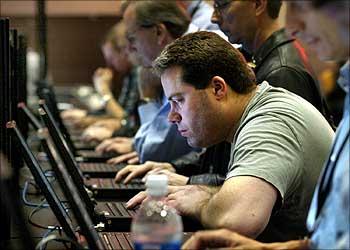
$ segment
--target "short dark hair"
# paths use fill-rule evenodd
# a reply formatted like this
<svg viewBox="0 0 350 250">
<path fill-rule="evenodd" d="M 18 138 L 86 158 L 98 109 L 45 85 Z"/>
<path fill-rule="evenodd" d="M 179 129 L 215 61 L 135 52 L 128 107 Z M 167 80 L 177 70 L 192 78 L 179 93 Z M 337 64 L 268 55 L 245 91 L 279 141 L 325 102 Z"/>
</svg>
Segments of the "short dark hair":
<svg viewBox="0 0 350 250">
<path fill-rule="evenodd" d="M 267 11 L 269 16 L 273 19 L 277 19 L 279 15 L 282 4 L 282 1 L 280 0 L 267 0 Z"/>
<path fill-rule="evenodd" d="M 197 89 L 203 89 L 207 87 L 210 81 L 215 76 L 221 76 L 235 92 L 243 94 L 248 93 L 253 89 L 256 84 L 256 79 L 254 73 L 247 64 L 242 54 L 228 42 L 215 33 L 211 32 L 201 31 L 200 32 L 192 33 L 177 39 L 172 43 L 166 46 L 160 55 L 154 62 L 153 66 L 155 71 L 160 75 L 167 69 L 173 66 L 180 66 L 182 69 L 182 80 L 186 83 L 193 85 Z"/>
<path fill-rule="evenodd" d="M 136 21 L 137 25 L 141 26 L 148 27 L 162 23 L 164 24 L 171 35 L 175 39 L 182 36 L 187 30 L 190 23 L 190 19 L 183 10 L 181 10 L 175 1 L 137 1 L 133 1 L 127 0 L 122 3 L 122 12 L 124 12 L 132 3 L 135 7 L 136 17 Z"/>
</svg>

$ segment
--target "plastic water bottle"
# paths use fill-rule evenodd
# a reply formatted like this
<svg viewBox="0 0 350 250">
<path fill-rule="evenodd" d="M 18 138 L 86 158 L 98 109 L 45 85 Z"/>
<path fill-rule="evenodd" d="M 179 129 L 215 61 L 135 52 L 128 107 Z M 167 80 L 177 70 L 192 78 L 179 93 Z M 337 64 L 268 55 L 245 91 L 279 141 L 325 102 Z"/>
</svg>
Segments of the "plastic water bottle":
<svg viewBox="0 0 350 250">
<path fill-rule="evenodd" d="M 146 181 L 147 193 L 150 199 L 142 205 L 132 222 L 131 228 L 134 245 L 135 250 L 153 249 L 168 250 L 177 250 L 181 248 L 182 236 L 183 229 L 181 217 L 177 214 L 175 209 L 168 206 L 163 202 L 163 200 L 167 193 L 168 178 L 164 175 L 149 175 Z"/>
</svg>

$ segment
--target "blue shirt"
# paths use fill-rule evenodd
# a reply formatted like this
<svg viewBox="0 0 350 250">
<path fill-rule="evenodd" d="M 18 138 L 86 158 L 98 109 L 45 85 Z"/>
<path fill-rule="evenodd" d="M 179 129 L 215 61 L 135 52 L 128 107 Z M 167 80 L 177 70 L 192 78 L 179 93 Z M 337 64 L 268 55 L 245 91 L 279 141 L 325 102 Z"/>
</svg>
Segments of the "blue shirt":
<svg viewBox="0 0 350 250">
<path fill-rule="evenodd" d="M 152 102 L 139 106 L 139 113 L 141 122 L 141 126 L 134 138 L 134 147 L 139 156 L 140 163 L 150 160 L 154 161 L 167 162 L 174 160 L 194 150 L 194 149 L 189 146 L 186 139 L 178 132 L 176 125 L 169 122 L 167 118 L 170 108 L 170 104 L 164 95 L 162 103 Z"/>
<path fill-rule="evenodd" d="M 350 227 L 349 216 L 350 210 L 349 195 L 349 160 L 350 156 L 349 147 L 350 144 L 349 133 L 350 112 L 349 107 L 350 98 L 349 93 L 349 61 L 341 70 L 338 82 L 347 93 L 344 104 L 344 111 L 342 120 L 337 130 L 329 158 L 326 163 L 316 188 L 310 208 L 307 220 L 307 225 L 309 230 L 312 234 L 311 239 L 312 249 L 350 249 L 350 240 L 349 233 Z"/>
<path fill-rule="evenodd" d="M 187 9 L 188 14 L 191 16 L 191 22 L 195 25 L 202 30 L 219 30 L 219 26 L 218 25 L 211 22 L 211 17 L 213 13 L 214 9 L 212 6 L 204 1 L 200 0 L 194 0 L 196 1 L 191 1 Z"/>
</svg>

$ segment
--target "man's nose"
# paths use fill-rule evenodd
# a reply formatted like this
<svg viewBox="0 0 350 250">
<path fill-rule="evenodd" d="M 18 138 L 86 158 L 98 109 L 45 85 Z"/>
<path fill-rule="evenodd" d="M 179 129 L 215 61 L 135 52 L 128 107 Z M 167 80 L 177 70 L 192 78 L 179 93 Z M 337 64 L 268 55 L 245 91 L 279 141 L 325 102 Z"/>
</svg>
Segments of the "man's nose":
<svg viewBox="0 0 350 250">
<path fill-rule="evenodd" d="M 181 120 L 181 116 L 180 114 L 176 112 L 170 111 L 168 115 L 168 121 L 175 124 L 175 123 L 179 123 Z"/>
</svg>

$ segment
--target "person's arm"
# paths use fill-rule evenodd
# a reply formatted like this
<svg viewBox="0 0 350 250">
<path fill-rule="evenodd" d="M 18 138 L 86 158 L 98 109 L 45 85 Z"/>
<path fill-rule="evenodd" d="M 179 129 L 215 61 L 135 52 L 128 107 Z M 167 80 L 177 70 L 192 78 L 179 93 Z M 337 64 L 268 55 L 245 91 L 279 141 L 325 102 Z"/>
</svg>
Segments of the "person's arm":
<svg viewBox="0 0 350 250">
<path fill-rule="evenodd" d="M 175 187 L 173 186 L 169 187 L 169 194 L 167 198 L 168 203 L 176 209 L 182 215 L 193 217 L 197 218 L 206 228 L 226 228 L 237 232 L 246 236 L 254 238 L 262 232 L 268 223 L 273 208 L 276 202 L 278 196 L 277 191 L 274 187 L 265 181 L 255 177 L 247 176 L 238 176 L 225 181 L 221 188 L 195 185 L 191 185 Z"/>
<path fill-rule="evenodd" d="M 262 232 L 266 226 L 270 218 L 274 206 L 278 196 L 277 190 L 270 184 L 265 181 L 255 177 L 247 176 L 241 176 L 232 178 L 226 181 L 218 193 L 212 196 L 208 203 L 204 204 L 200 210 L 199 219 L 205 227 L 214 228 L 227 228 L 247 236 L 254 238 Z"/>
<path fill-rule="evenodd" d="M 300 145 L 288 123 L 277 117 L 268 115 L 257 117 L 240 130 L 232 150 L 233 159 L 229 167 L 227 178 L 219 192 L 209 197 L 206 193 L 193 186 L 188 186 L 175 189 L 169 196 L 171 202 L 180 213 L 197 218 L 205 226 L 211 228 L 228 228 L 251 237 L 256 237 L 266 227 L 274 207 L 278 209 L 283 201 L 286 193 L 298 184 L 303 160 Z"/>
<path fill-rule="evenodd" d="M 248 238 L 237 233 L 226 229 L 220 229 L 218 230 L 214 230 L 200 231 L 195 233 L 190 239 L 186 241 L 182 247 L 183 250 L 190 249 L 194 250 L 198 249 L 215 248 L 232 248 L 243 249 L 266 250 L 280 250 L 284 249 L 295 250 L 309 249 L 309 239 L 286 241 L 288 242 L 268 243 L 264 243 Z"/>
<path fill-rule="evenodd" d="M 107 113 L 113 117 L 117 118 L 118 119 L 123 119 L 125 115 L 125 114 L 124 110 L 116 100 L 113 95 L 111 91 L 111 84 L 113 76 L 113 72 L 110 69 L 106 68 L 98 68 L 95 72 L 93 78 L 94 85 L 96 90 L 101 96 L 103 99 L 105 103 L 105 108 Z"/>
</svg>

